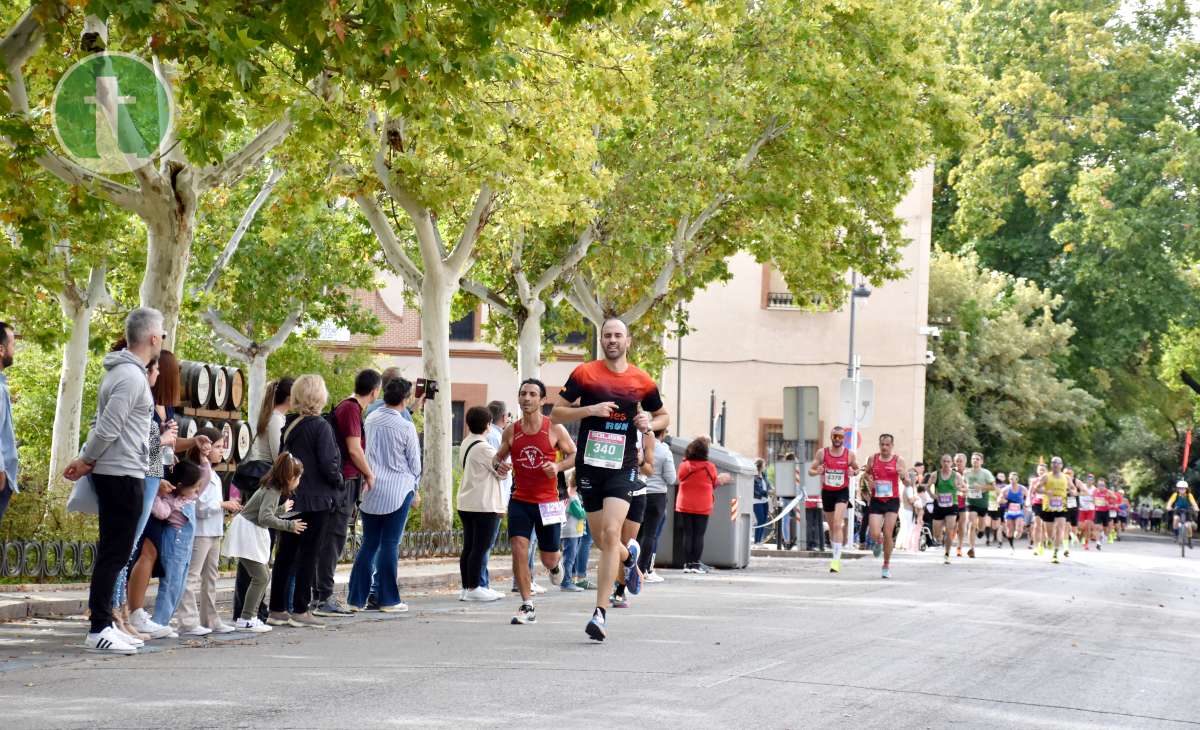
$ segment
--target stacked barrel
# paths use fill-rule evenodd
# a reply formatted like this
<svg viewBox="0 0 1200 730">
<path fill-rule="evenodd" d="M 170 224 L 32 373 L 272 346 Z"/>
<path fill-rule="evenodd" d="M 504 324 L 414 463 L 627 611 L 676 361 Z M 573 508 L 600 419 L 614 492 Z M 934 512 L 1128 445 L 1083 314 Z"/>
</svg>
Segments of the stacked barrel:
<svg viewBox="0 0 1200 730">
<path fill-rule="evenodd" d="M 181 388 L 181 401 L 176 408 L 176 418 L 181 438 L 192 438 L 200 428 L 211 427 L 223 432 L 229 447 L 226 451 L 224 462 L 216 467 L 222 478 L 226 493 L 237 463 L 247 458 L 252 440 L 253 428 L 245 420 L 243 414 L 247 392 L 245 379 L 240 369 L 223 365 L 183 360 L 180 364 Z"/>
</svg>

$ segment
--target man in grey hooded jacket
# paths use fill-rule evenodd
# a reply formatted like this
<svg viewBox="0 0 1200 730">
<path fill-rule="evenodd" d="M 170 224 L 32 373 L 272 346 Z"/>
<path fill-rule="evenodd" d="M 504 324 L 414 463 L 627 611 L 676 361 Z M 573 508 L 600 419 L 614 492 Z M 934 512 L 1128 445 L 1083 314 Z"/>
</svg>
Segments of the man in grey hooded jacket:
<svg viewBox="0 0 1200 730">
<path fill-rule="evenodd" d="M 115 579 L 131 553 L 141 510 L 149 452 L 148 439 L 154 403 L 147 380 L 146 366 L 160 355 L 165 335 L 162 314 L 155 309 L 139 308 L 128 314 L 125 325 L 127 349 L 108 354 L 102 362 L 106 371 L 99 386 L 95 421 L 79 456 L 65 469 L 64 476 L 73 481 L 90 473 L 98 502 L 99 534 L 89 596 L 91 627 L 84 644 L 91 650 L 128 654 L 137 651 L 129 637 L 113 628 L 111 608 Z"/>
</svg>

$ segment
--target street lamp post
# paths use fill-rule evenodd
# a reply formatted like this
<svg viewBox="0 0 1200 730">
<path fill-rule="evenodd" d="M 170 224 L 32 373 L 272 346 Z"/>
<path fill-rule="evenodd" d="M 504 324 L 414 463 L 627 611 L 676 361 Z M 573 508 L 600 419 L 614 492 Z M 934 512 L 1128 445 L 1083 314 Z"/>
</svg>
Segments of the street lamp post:
<svg viewBox="0 0 1200 730">
<path fill-rule="evenodd" d="M 854 440 L 859 439 L 859 408 L 861 373 L 861 359 L 855 352 L 856 304 L 859 298 L 865 299 L 870 296 L 871 290 L 859 282 L 857 272 L 852 272 L 852 288 L 850 300 L 850 323 L 848 364 L 847 375 L 853 383 L 852 422 L 851 427 L 852 441 L 846 448 L 853 450 L 855 446 Z M 855 502 L 860 478 L 856 475 L 850 478 L 850 497 L 847 510 L 847 519 L 844 531 L 843 544 L 850 545 L 850 537 L 854 534 L 855 515 L 856 511 Z"/>
</svg>

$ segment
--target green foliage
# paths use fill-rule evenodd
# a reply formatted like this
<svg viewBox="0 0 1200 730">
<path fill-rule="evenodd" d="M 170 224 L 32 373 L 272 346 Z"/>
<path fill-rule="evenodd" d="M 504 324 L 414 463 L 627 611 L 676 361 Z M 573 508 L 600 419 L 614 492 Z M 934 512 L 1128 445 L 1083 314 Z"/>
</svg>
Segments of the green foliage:
<svg viewBox="0 0 1200 730">
<path fill-rule="evenodd" d="M 1069 354 L 1072 324 L 1056 321 L 1054 315 L 1062 300 L 1029 281 L 982 268 L 974 253 L 959 255 L 936 250 L 931 258 L 929 321 L 942 323 L 942 339 L 931 344 L 937 360 L 927 369 L 926 455 L 931 456 L 979 448 L 995 463 L 1034 464 L 1043 449 L 1055 445 L 1055 429 L 1085 430 L 1100 401 L 1058 374 L 1058 364 Z M 1077 454 L 1061 454 L 1068 459 Z"/>
</svg>

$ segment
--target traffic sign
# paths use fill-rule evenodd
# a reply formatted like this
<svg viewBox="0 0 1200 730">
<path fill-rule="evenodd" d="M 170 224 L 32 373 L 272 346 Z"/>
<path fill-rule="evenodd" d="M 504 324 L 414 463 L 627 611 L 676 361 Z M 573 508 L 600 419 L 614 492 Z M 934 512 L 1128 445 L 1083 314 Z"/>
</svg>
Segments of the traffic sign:
<svg viewBox="0 0 1200 730">
<path fill-rule="evenodd" d="M 860 429 L 871 426 L 873 421 L 874 407 L 874 384 L 872 380 L 863 377 L 858 384 L 858 425 Z M 840 380 L 839 397 L 839 414 L 838 423 L 843 424 L 848 427 L 854 423 L 854 410 L 853 406 L 855 387 L 854 381 L 850 378 L 844 378 Z"/>
</svg>

